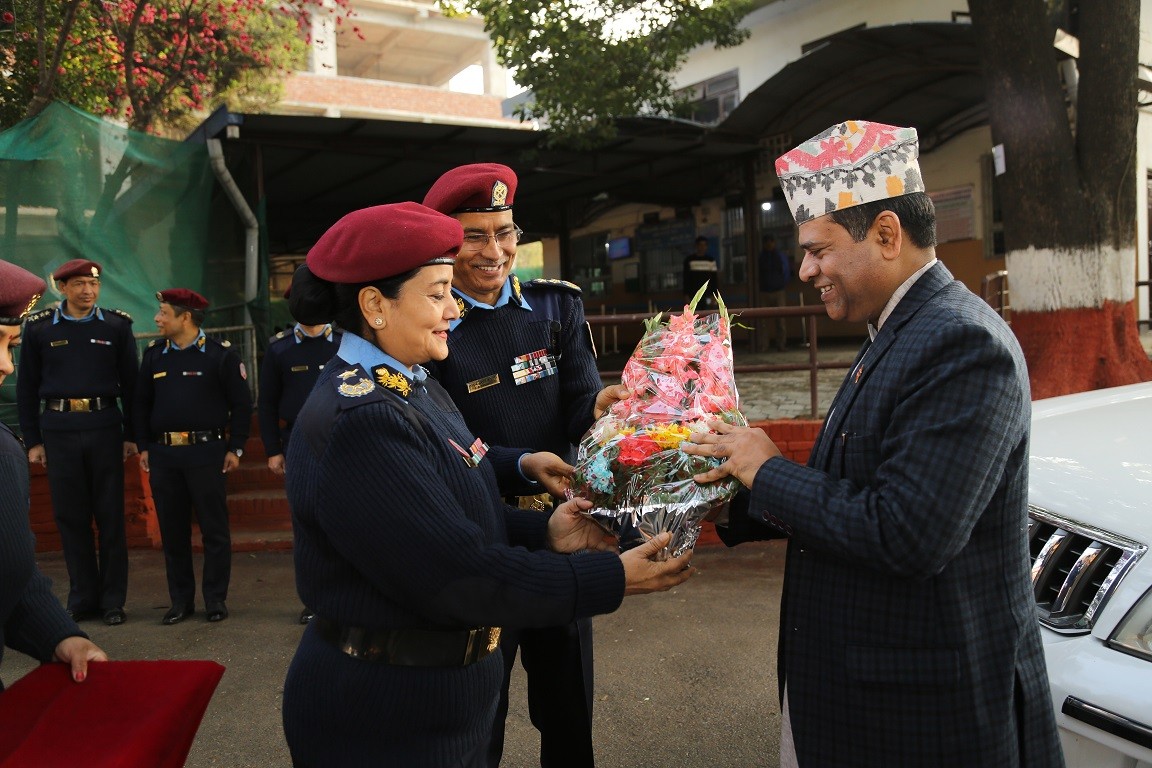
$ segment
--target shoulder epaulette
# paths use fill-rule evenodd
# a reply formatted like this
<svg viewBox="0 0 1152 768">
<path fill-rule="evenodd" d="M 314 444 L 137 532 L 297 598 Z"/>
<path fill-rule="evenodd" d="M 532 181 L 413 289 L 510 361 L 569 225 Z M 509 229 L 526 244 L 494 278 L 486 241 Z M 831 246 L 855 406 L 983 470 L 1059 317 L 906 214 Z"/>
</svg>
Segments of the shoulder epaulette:
<svg viewBox="0 0 1152 768">
<path fill-rule="evenodd" d="M 582 289 L 577 285 L 571 282 L 559 279 L 545 278 L 537 278 L 527 284 L 532 287 L 542 287 L 559 288 L 578 295 L 582 294 Z"/>
<path fill-rule="evenodd" d="M 269 337 L 268 341 L 270 344 L 275 342 L 286 337 L 286 332 L 282 330 L 277 333 L 270 337 Z"/>
<path fill-rule="evenodd" d="M 153 339 L 148 343 L 147 348 L 151 348 L 153 347 L 162 341 L 161 339 Z"/>
<path fill-rule="evenodd" d="M 107 310 L 129 321 L 130 322 L 134 322 L 132 316 L 128 313 L 124 311 L 119 309 L 112 308 Z"/>
<path fill-rule="evenodd" d="M 26 318 L 26 322 L 29 323 L 37 322 L 51 316 L 56 310 L 52 308 L 48 308 L 30 315 Z"/>
<path fill-rule="evenodd" d="M 212 339 L 223 347 L 230 348 L 232 345 L 230 341 L 226 339 Z"/>
</svg>

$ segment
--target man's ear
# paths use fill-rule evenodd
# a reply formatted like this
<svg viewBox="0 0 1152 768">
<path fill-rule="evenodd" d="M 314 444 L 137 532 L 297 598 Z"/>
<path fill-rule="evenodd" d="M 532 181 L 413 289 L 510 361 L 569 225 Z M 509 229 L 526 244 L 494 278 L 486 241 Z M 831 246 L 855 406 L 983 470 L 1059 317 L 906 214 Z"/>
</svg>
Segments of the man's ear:
<svg viewBox="0 0 1152 768">
<path fill-rule="evenodd" d="M 881 250 L 882 255 L 885 259 L 892 260 L 899 256 L 902 245 L 902 227 L 898 216 L 894 211 L 884 210 L 876 217 L 873 223 L 873 235 Z"/>
</svg>

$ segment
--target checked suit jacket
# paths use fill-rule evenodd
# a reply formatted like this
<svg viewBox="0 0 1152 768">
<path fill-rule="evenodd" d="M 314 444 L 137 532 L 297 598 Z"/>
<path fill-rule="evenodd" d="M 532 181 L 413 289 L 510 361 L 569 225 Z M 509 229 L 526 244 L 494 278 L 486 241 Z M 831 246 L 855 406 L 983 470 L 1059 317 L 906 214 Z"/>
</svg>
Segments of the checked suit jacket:
<svg viewBox="0 0 1152 768">
<path fill-rule="evenodd" d="M 919 278 L 858 357 L 835 398 L 806 467 L 778 457 L 765 462 L 754 481 L 746 513 L 734 507 L 726 541 L 789 536 L 780 630 L 779 677 L 787 692 L 798 761 L 801 767 L 877 766 L 909 768 L 1063 766 L 1029 576 L 1026 502 L 1030 399 L 1025 359 L 1008 325 L 938 262 Z"/>
</svg>

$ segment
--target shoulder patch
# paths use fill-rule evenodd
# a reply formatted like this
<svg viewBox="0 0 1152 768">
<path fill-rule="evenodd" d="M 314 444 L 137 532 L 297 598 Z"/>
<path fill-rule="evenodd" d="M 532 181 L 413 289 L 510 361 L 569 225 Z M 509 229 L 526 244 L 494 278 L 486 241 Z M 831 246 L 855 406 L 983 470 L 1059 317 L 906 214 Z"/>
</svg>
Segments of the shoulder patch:
<svg viewBox="0 0 1152 768">
<path fill-rule="evenodd" d="M 107 310 L 125 319 L 130 322 L 134 322 L 132 316 L 128 313 L 124 311 L 119 309 L 112 308 Z"/>
<path fill-rule="evenodd" d="M 26 322 L 29 323 L 37 322 L 51 316 L 56 310 L 52 308 L 45 309 L 30 315 L 26 318 Z"/>
<path fill-rule="evenodd" d="M 383 400 L 384 392 L 376 386 L 371 377 L 359 365 L 353 365 L 333 374 L 329 380 L 339 397 L 338 401 L 341 411 L 358 405 Z"/>
<path fill-rule="evenodd" d="M 558 288 L 577 295 L 583 294 L 580 286 L 568 281 L 558 279 L 546 278 L 537 278 L 527 284 L 532 287 Z"/>
</svg>

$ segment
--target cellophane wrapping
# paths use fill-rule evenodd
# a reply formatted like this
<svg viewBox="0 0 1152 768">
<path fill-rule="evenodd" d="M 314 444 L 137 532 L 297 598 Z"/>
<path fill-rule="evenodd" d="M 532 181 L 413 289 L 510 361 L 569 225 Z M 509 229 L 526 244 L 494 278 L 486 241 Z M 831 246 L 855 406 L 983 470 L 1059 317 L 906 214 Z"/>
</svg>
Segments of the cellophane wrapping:
<svg viewBox="0 0 1152 768">
<path fill-rule="evenodd" d="M 664 319 L 662 312 L 645 322 L 646 331 L 622 371 L 621 382 L 630 390 L 630 397 L 617 402 L 589 430 L 579 444 L 571 493 L 592 501 L 594 506 L 584 513 L 623 540 L 647 539 L 668 530 L 674 537 L 660 557 L 678 556 L 695 545 L 703 519 L 727 505 L 740 486 L 732 476 L 705 485 L 694 481 L 694 476 L 720 465 L 722 459 L 689 455 L 680 450 L 680 443 L 697 431 L 709 431 L 708 422 L 714 419 L 745 426 L 734 377 L 730 319 L 722 299 L 717 293 L 718 313 L 698 316 L 694 312 L 706 285 L 681 312 Z"/>
</svg>

